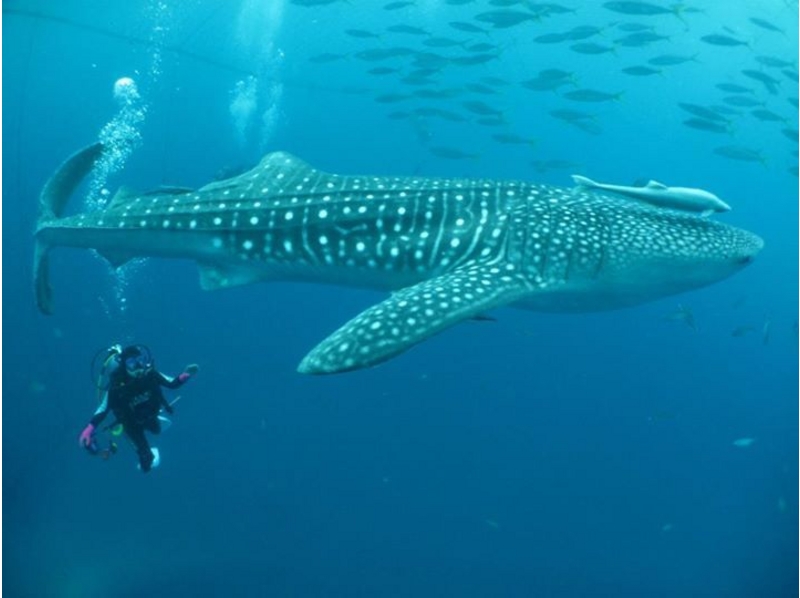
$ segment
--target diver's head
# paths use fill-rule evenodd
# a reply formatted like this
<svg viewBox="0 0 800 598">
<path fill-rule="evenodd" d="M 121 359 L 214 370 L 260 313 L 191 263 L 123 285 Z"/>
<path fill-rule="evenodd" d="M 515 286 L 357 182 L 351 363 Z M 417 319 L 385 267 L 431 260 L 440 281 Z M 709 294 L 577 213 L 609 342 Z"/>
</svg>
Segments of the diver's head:
<svg viewBox="0 0 800 598">
<path fill-rule="evenodd" d="M 134 345 L 124 348 L 120 355 L 120 360 L 123 365 L 128 376 L 135 378 L 140 378 L 147 374 L 153 367 L 153 359 L 148 349 L 141 345 Z"/>
</svg>

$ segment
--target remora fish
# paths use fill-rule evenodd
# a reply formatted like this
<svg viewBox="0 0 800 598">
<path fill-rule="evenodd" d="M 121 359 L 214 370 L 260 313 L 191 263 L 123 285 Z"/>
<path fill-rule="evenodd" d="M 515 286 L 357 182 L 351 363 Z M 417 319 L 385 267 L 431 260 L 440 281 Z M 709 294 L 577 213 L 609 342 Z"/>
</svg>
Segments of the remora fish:
<svg viewBox="0 0 800 598">
<path fill-rule="evenodd" d="M 714 212 L 722 212 L 731 210 L 730 206 L 713 194 L 702 189 L 679 187 L 669 187 L 652 180 L 644 187 L 635 187 L 598 183 L 586 177 L 572 174 L 572 180 L 582 189 L 599 189 L 649 203 L 658 206 L 694 212 L 700 212 L 704 217 Z"/>
<path fill-rule="evenodd" d="M 35 242 L 35 284 L 39 309 L 52 312 L 52 296 L 48 278 L 48 251 L 55 246 L 94 248 L 116 266 L 136 256 L 194 259 L 199 264 L 203 289 L 216 289 L 272 280 L 294 280 L 391 290 L 387 299 L 365 310 L 317 345 L 298 366 L 301 373 L 321 374 L 355 370 L 385 361 L 451 326 L 504 305 L 543 311 L 578 312 L 622 308 L 712 284 L 742 270 L 760 251 L 764 242 L 752 233 L 714 221 L 621 198 L 523 182 L 440 178 L 335 175 L 318 170 L 284 152 L 269 153 L 250 172 L 194 190 L 132 194 L 119 193 L 104 210 L 62 217 L 69 196 L 100 157 L 104 149 L 98 143 L 75 154 L 60 167 L 42 190 Z"/>
</svg>

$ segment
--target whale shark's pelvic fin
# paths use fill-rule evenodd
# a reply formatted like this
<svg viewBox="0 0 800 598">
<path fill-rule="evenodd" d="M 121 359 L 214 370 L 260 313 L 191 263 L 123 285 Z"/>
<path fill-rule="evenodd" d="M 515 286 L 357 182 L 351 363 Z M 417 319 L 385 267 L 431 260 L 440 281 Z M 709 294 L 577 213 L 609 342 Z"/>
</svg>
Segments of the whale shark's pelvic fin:
<svg viewBox="0 0 800 598">
<path fill-rule="evenodd" d="M 298 368 L 299 373 L 320 374 L 337 373 L 374 365 L 389 359 L 448 327 L 498 306 L 508 304 L 531 292 L 530 284 L 510 264 L 498 263 L 490 264 L 473 262 L 453 271 L 397 291 L 384 301 L 369 308 L 348 322 L 316 346 L 303 360 Z"/>
</svg>

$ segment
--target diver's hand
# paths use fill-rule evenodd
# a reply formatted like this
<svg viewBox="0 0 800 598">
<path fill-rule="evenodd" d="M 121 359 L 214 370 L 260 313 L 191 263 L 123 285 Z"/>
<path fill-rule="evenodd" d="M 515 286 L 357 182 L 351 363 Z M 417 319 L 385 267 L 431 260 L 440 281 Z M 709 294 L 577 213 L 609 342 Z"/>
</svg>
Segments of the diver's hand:
<svg viewBox="0 0 800 598">
<path fill-rule="evenodd" d="M 89 448 L 93 441 L 95 430 L 95 426 L 90 423 L 84 428 L 79 437 L 79 445 L 85 448 Z"/>
<path fill-rule="evenodd" d="M 191 364 L 186 366 L 185 371 L 178 375 L 178 380 L 182 383 L 184 383 L 191 377 L 199 371 L 199 367 L 195 364 Z"/>
</svg>

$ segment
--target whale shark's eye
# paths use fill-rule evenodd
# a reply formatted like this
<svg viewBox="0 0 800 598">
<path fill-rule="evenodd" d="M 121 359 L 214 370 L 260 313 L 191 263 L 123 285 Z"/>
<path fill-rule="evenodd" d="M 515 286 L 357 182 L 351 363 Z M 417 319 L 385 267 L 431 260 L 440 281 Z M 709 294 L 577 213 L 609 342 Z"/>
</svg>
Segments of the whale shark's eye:
<svg viewBox="0 0 800 598">
<path fill-rule="evenodd" d="M 744 265 L 751 263 L 754 259 L 753 256 L 743 256 L 745 257 L 741 257 L 736 260 L 736 263 Z"/>
</svg>

